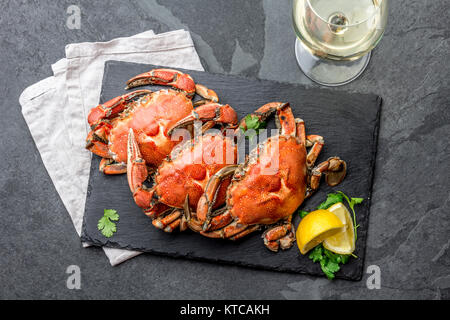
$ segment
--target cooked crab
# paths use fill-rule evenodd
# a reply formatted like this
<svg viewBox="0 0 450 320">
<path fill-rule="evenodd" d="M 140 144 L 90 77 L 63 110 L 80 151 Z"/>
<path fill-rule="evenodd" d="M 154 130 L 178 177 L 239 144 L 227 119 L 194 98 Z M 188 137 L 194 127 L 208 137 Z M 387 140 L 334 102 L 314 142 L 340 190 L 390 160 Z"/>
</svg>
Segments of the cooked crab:
<svg viewBox="0 0 450 320">
<path fill-rule="evenodd" d="M 154 84 L 170 86 L 174 89 L 162 90 L 155 92 L 147 90 L 138 90 L 115 98 L 92 109 L 88 117 L 91 128 L 87 138 L 87 149 L 103 158 L 100 164 L 100 170 L 107 174 L 121 174 L 126 172 L 128 131 L 133 129 L 142 155 L 149 167 L 155 169 L 171 151 L 178 142 L 172 140 L 167 133 L 177 122 L 189 116 L 201 118 L 207 121 L 209 115 L 215 116 L 223 106 L 217 104 L 218 98 L 214 91 L 196 83 L 190 76 L 176 70 L 168 69 L 156 69 L 128 80 L 127 89 L 146 84 Z M 192 99 L 196 93 L 205 99 L 195 105 L 201 105 L 194 110 Z"/>
<path fill-rule="evenodd" d="M 184 212 L 196 208 L 198 201 L 204 192 L 207 183 L 211 176 L 227 165 L 236 163 L 237 149 L 232 138 L 228 138 L 222 134 L 203 133 L 218 123 L 237 125 L 237 116 L 234 110 L 228 106 L 222 106 L 221 113 L 217 113 L 215 119 L 212 114 L 208 119 L 213 119 L 203 126 L 200 134 L 176 147 L 168 157 L 161 164 L 154 175 L 152 180 L 154 184 L 150 189 L 143 184 L 148 178 L 147 162 L 142 155 L 133 130 L 130 129 L 128 139 L 128 168 L 127 173 L 129 185 L 137 205 L 143 209 L 146 215 L 153 219 L 153 225 L 167 232 L 171 232 L 179 227 L 182 232 L 187 226 Z M 217 207 L 224 204 L 229 180 L 219 188 L 216 199 Z M 191 115 L 180 121 L 170 132 L 195 120 Z"/>
<path fill-rule="evenodd" d="M 277 112 L 277 124 L 280 130 L 280 134 L 268 139 L 251 152 L 244 164 L 227 166 L 219 171 L 209 180 L 204 195 L 200 198 L 196 213 L 191 212 L 187 214 L 188 226 L 193 230 L 211 238 L 224 238 L 234 240 L 239 239 L 263 227 L 268 227 L 263 236 L 266 247 L 275 252 L 280 248 L 287 249 L 291 247 L 295 239 L 292 224 L 292 216 L 305 199 L 311 196 L 314 191 L 318 189 L 321 176 L 325 174 L 327 183 L 331 186 L 339 184 L 344 178 L 346 174 L 346 163 L 338 157 L 331 158 L 315 167 L 316 160 L 325 142 L 322 137 L 315 135 L 306 136 L 304 122 L 300 119 L 295 119 L 288 103 L 269 103 L 261 108 L 253 115 L 264 121 L 272 113 Z M 214 212 L 218 191 L 224 178 L 232 176 L 232 181 L 227 190 L 226 205 L 224 209 Z M 308 154 L 305 147 L 311 147 Z"/>
</svg>

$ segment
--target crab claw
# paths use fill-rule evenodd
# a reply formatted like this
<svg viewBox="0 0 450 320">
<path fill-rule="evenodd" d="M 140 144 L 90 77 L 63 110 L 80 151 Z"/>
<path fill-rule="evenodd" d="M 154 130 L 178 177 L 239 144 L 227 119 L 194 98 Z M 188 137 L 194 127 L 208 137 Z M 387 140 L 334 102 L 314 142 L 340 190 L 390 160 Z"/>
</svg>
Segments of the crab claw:
<svg viewBox="0 0 450 320">
<path fill-rule="evenodd" d="M 99 105 L 91 110 L 88 116 L 88 124 L 92 127 L 99 123 L 101 120 L 110 119 L 116 116 L 125 109 L 128 103 L 134 99 L 141 96 L 153 93 L 148 90 L 138 90 L 133 92 L 114 98 L 103 104 Z"/>
<path fill-rule="evenodd" d="M 226 124 L 229 126 L 235 126 L 238 121 L 237 115 L 235 111 L 231 106 L 227 105 L 223 105 L 216 103 L 210 103 L 201 106 L 197 108 L 188 116 L 181 120 L 172 127 L 168 132 L 169 137 L 173 132 L 174 130 L 181 127 L 185 127 L 191 124 L 195 121 L 212 122 L 215 124 L 219 123 Z"/>
<path fill-rule="evenodd" d="M 265 246 L 270 250 L 274 252 L 278 252 L 279 248 L 284 250 L 288 249 L 292 246 L 295 241 L 295 236 L 293 232 L 293 227 L 291 221 L 292 216 L 287 220 L 287 221 L 280 225 L 276 225 L 267 229 L 264 233 L 262 237 L 264 241 Z"/>
<path fill-rule="evenodd" d="M 181 72 L 176 70 L 170 69 L 154 69 L 150 71 L 136 76 L 129 80 L 125 89 L 129 89 L 140 86 L 153 84 L 160 85 L 165 85 L 170 86 L 176 89 L 185 93 L 189 98 L 193 98 L 196 92 L 196 86 L 194 81 L 190 75 Z"/>
<path fill-rule="evenodd" d="M 137 142 L 134 133 L 133 129 L 130 129 L 128 137 L 128 144 L 127 175 L 128 183 L 134 199 L 137 205 L 144 210 L 144 213 L 149 217 L 153 219 L 158 218 L 170 209 L 169 207 L 162 203 L 154 202 L 154 189 L 149 189 L 144 185 L 144 181 L 147 179 L 148 171 L 145 160 L 143 159 Z"/>
<path fill-rule="evenodd" d="M 130 129 L 128 137 L 128 147 L 127 176 L 128 182 L 130 189 L 133 194 L 133 198 L 138 206 L 144 209 L 151 207 L 151 203 L 153 196 L 153 190 L 147 190 L 143 183 L 147 179 L 148 173 L 145 160 L 142 157 L 140 152 L 139 147 L 134 135 L 133 129 Z"/>
<path fill-rule="evenodd" d="M 322 175 L 324 173 L 327 184 L 332 187 L 337 185 L 341 183 L 346 176 L 347 166 L 346 162 L 338 157 L 334 157 L 323 162 L 316 167 L 312 171 L 310 185 L 312 190 L 316 190 L 319 186 L 320 180 Z"/>
<path fill-rule="evenodd" d="M 201 221 L 205 222 L 205 230 L 211 219 L 212 210 L 216 200 L 216 196 L 220 186 L 224 179 L 233 175 L 237 169 L 239 165 L 231 165 L 223 168 L 214 174 L 209 180 L 205 188 L 205 192 L 200 199 L 197 205 L 197 218 Z"/>
<path fill-rule="evenodd" d="M 216 92 L 210 89 L 205 86 L 200 84 L 196 84 L 196 93 L 205 99 L 195 103 L 195 107 L 196 106 L 210 102 L 218 103 L 220 101 Z"/>
<path fill-rule="evenodd" d="M 110 158 L 110 154 L 105 136 L 110 129 L 110 125 L 108 123 L 100 122 L 96 127 L 96 128 L 90 131 L 86 139 L 86 149 L 99 156 L 103 158 Z"/>
<path fill-rule="evenodd" d="M 126 90 L 139 86 L 155 84 L 156 85 L 163 85 L 170 86 L 179 91 L 185 93 L 187 97 L 192 99 L 196 93 L 205 99 L 196 102 L 193 106 L 197 106 L 211 102 L 218 103 L 219 99 L 217 93 L 203 85 L 195 83 L 191 76 L 174 69 L 154 69 L 150 71 L 136 76 L 127 81 Z"/>
<path fill-rule="evenodd" d="M 127 168 L 126 164 L 121 162 L 119 163 L 115 162 L 113 159 L 103 158 L 100 163 L 99 167 L 100 171 L 108 175 L 120 175 L 126 173 Z"/>
<path fill-rule="evenodd" d="M 325 177 L 326 182 L 329 186 L 333 187 L 341 183 L 345 177 L 346 175 L 347 169 L 347 165 L 345 161 L 337 157 L 329 159 L 330 164 L 328 171 Z"/>
<path fill-rule="evenodd" d="M 276 121 L 277 127 L 281 130 L 283 134 L 293 134 L 296 127 L 294 118 L 289 103 L 277 102 L 272 102 L 262 106 L 251 114 L 249 114 L 253 117 L 257 117 L 259 122 L 263 122 L 267 120 L 273 113 L 277 112 L 278 118 L 277 116 Z M 244 130 L 239 130 L 239 133 L 246 131 L 247 127 L 246 118 L 245 118 L 239 123 L 239 128 L 242 128 Z"/>
</svg>

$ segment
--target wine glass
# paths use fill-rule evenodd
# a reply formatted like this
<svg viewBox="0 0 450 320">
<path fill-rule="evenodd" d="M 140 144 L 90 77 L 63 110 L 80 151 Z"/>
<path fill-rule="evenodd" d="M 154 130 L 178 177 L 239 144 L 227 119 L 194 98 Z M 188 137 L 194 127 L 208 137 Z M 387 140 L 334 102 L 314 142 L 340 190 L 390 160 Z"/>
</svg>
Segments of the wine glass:
<svg viewBox="0 0 450 320">
<path fill-rule="evenodd" d="M 328 86 L 337 86 L 346 84 L 354 80 L 362 73 L 369 63 L 371 51 L 378 43 L 382 37 L 387 22 L 388 10 L 388 0 L 294 0 L 293 7 L 293 17 L 294 27 L 297 37 L 295 45 L 295 52 L 298 64 L 306 76 L 317 83 Z"/>
</svg>

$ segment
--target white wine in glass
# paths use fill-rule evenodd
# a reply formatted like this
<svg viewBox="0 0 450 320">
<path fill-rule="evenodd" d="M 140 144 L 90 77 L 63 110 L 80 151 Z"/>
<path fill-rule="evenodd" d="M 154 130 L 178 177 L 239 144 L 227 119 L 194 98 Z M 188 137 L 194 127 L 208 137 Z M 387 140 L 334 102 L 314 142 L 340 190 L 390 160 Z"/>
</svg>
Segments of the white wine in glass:
<svg viewBox="0 0 450 320">
<path fill-rule="evenodd" d="M 296 55 L 298 63 L 304 74 L 314 81 L 321 84 L 331 86 L 343 85 L 357 78 L 365 69 L 370 59 L 370 53 L 380 40 L 383 34 L 387 22 L 388 8 L 388 0 L 294 0 L 293 9 L 293 16 L 294 28 L 297 35 L 296 48 Z"/>
</svg>

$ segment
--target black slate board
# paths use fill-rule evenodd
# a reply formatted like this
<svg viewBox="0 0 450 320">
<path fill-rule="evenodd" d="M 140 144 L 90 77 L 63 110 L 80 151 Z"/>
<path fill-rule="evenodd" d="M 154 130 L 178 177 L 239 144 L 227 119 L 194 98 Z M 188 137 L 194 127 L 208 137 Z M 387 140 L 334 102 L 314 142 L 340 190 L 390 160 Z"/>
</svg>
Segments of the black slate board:
<svg viewBox="0 0 450 320">
<path fill-rule="evenodd" d="M 338 272 L 337 278 L 358 280 L 362 278 L 372 185 L 375 161 L 381 104 L 381 98 L 371 94 L 352 94 L 322 89 L 312 89 L 297 85 L 200 72 L 185 71 L 193 76 L 196 82 L 204 84 L 213 89 L 218 93 L 222 103 L 228 103 L 237 111 L 240 118 L 266 103 L 273 101 L 282 101 L 291 102 L 295 116 L 304 118 L 308 134 L 319 134 L 325 137 L 326 145 L 318 161 L 337 155 L 348 162 L 348 174 L 344 182 L 334 189 L 329 187 L 323 182 L 318 192 L 301 206 L 307 210 L 312 210 L 325 199 L 327 193 L 340 190 L 349 195 L 363 197 L 367 200 L 357 210 L 358 236 L 356 254 L 359 258 L 353 259 Z M 93 156 L 84 220 L 82 240 L 94 245 L 137 250 L 161 255 L 252 267 L 262 269 L 324 276 L 319 265 L 300 254 L 296 244 L 289 250 L 273 254 L 263 246 L 260 231 L 238 242 L 205 238 L 190 231 L 182 233 L 168 234 L 154 228 L 151 222 L 134 203 L 125 176 L 106 176 L 98 171 L 99 157 Z M 126 81 L 133 76 L 158 66 L 111 61 L 106 63 L 101 99 L 101 103 L 124 93 L 123 87 Z M 108 241 L 97 229 L 97 223 L 106 208 L 113 208 L 121 214 L 117 233 Z M 294 226 L 298 226 L 299 218 L 295 214 Z"/>
</svg>

